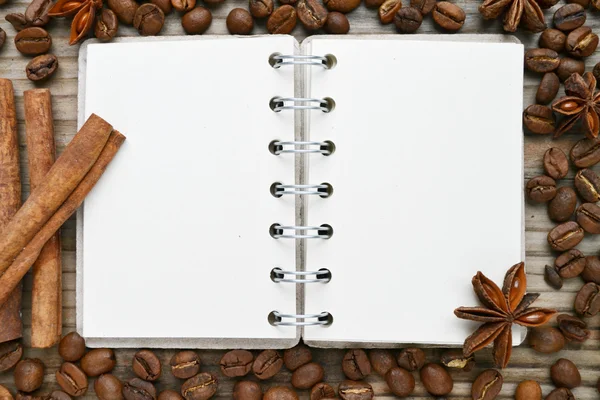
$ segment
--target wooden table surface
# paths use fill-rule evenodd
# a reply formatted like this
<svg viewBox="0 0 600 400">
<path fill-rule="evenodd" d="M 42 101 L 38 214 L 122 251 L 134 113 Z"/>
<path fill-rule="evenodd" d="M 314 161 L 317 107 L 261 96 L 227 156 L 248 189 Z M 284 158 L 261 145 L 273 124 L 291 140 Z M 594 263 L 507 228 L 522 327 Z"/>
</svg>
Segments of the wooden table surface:
<svg viewBox="0 0 600 400">
<path fill-rule="evenodd" d="M 534 352 L 525 345 L 514 349 L 509 367 L 502 371 L 505 381 L 500 397 L 512 397 L 516 386 L 521 380 L 532 379 L 540 381 L 545 395 L 554 388 L 550 380 L 549 368 L 555 360 L 562 357 L 569 358 L 580 368 L 583 385 L 573 391 L 577 399 L 599 398 L 595 386 L 600 374 L 599 328 L 600 316 L 588 319 L 592 333 L 590 339 L 582 345 L 569 344 L 559 353 L 547 355 Z M 546 234 L 553 224 L 547 217 L 545 205 L 526 204 L 526 242 L 529 292 L 542 292 L 536 305 L 556 308 L 560 311 L 571 312 L 574 296 L 583 283 L 579 278 L 567 281 L 561 291 L 553 291 L 543 280 L 544 265 L 552 263 L 554 257 L 546 241 Z M 57 145 L 60 152 L 76 132 L 77 66 L 78 46 L 68 46 L 68 25 L 66 21 L 54 21 L 49 29 L 53 37 L 53 53 L 59 57 L 60 66 L 55 77 L 43 86 L 52 90 Z M 23 12 L 28 0 L 9 0 L 8 4 L 0 7 L 0 25 L 8 34 L 7 43 L 0 52 L 0 77 L 13 79 L 16 94 L 25 197 L 29 190 L 27 179 L 27 155 L 25 148 L 23 114 L 23 91 L 35 86 L 25 78 L 24 68 L 28 60 L 17 52 L 12 42 L 15 32 L 10 24 L 3 19 L 7 13 Z M 75 220 L 73 216 L 63 227 L 64 333 L 75 330 Z M 548 147 L 558 146 L 567 152 L 580 135 L 567 135 L 554 142 L 550 137 L 525 135 L 525 180 L 542 173 L 542 155 Z M 371 34 L 396 33 L 393 25 L 382 26 L 379 22 L 376 11 L 361 7 L 349 14 L 351 34 Z M 483 21 L 477 10 L 480 1 L 460 0 L 456 3 L 466 11 L 467 18 L 461 33 L 502 33 L 500 21 Z M 477 354 L 478 368 L 470 372 L 451 372 L 456 382 L 450 398 L 470 398 L 471 383 L 480 371 L 491 366 L 491 351 L 487 350 Z M 344 379 L 341 368 L 344 350 L 327 350 L 313 349 L 314 359 L 325 367 L 325 381 L 335 386 Z M 44 384 L 41 391 L 46 392 L 57 388 L 54 375 L 61 363 L 56 349 L 38 350 L 28 348 L 25 356 L 41 358 L 47 366 Z M 213 8 L 213 23 L 206 34 L 226 34 L 225 18 L 231 8 L 247 6 L 246 0 L 227 0 L 222 4 Z M 129 365 L 135 350 L 117 350 L 118 365 L 113 373 L 123 380 L 134 377 Z M 23 316 L 26 328 L 24 342 L 28 347 L 30 331 L 31 279 L 27 277 L 25 283 Z M 205 371 L 218 372 L 218 363 L 224 351 L 199 351 Z M 532 104 L 540 77 L 526 73 L 524 105 Z M 179 16 L 173 12 L 167 19 L 162 35 L 183 35 Z M 587 255 L 598 255 L 599 235 L 594 238 L 587 236 L 578 247 Z M 381 377 L 373 375 L 367 379 L 373 385 L 377 398 L 392 397 Z M 222 378 L 216 398 L 230 398 L 234 380 Z M 284 368 L 275 378 L 265 383 L 262 388 L 277 384 L 290 384 L 291 373 Z M 178 389 L 180 384 L 166 371 L 158 384 L 159 389 L 169 388 Z M 418 33 L 440 34 L 429 15 Z M 526 47 L 536 47 L 538 34 L 518 34 Z M 589 12 L 587 25 L 598 29 L 600 24 L 599 12 Z M 0 383 L 14 391 L 11 373 L 0 374 Z M 439 361 L 440 349 L 426 349 L 428 361 Z M 417 376 L 417 385 L 413 397 L 428 397 Z M 163 363 L 167 364 L 174 350 L 157 351 Z M 587 70 L 591 69 L 600 58 L 597 53 L 586 60 Z M 138 34 L 130 27 L 120 27 L 120 36 Z M 294 33 L 299 40 L 309 33 L 297 26 Z M 572 170 L 562 183 L 571 185 L 574 174 Z M 255 27 L 254 33 L 265 33 L 264 22 Z M 553 9 L 545 11 L 547 22 L 551 23 Z M 94 398 L 92 381 L 86 398 Z M 307 391 L 302 391 L 301 398 L 308 398 Z M 483 135 L 486 127 L 481 126 Z"/>
</svg>

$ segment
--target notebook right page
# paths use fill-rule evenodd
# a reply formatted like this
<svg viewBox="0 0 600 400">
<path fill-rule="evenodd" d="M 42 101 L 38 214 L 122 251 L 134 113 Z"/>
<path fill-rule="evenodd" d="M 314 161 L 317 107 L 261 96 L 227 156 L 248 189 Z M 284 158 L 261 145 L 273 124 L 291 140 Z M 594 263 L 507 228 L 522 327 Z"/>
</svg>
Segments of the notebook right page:
<svg viewBox="0 0 600 400">
<path fill-rule="evenodd" d="M 422 39 L 377 39 L 316 37 L 304 46 L 314 55 L 334 54 L 338 63 L 332 70 L 312 69 L 310 76 L 310 97 L 331 97 L 337 106 L 331 113 L 312 111 L 310 115 L 310 141 L 333 141 L 337 150 L 330 156 L 310 155 L 307 181 L 312 184 L 327 182 L 333 186 L 333 194 L 327 199 L 312 196 L 309 201 L 306 225 L 330 224 L 334 230 L 331 239 L 307 240 L 306 270 L 330 269 L 333 277 L 328 284 L 306 284 L 306 313 L 331 312 L 334 321 L 329 327 L 307 327 L 303 335 L 308 344 L 341 347 L 358 343 L 369 345 L 416 343 L 460 345 L 477 326 L 454 317 L 455 307 L 479 305 L 471 287 L 471 278 L 479 270 L 501 286 L 506 269 L 523 260 L 523 146 L 521 125 L 523 73 L 523 46 L 508 38 L 505 43 L 491 43 Z M 514 343 L 519 344 L 523 335 L 515 334 Z"/>
</svg>

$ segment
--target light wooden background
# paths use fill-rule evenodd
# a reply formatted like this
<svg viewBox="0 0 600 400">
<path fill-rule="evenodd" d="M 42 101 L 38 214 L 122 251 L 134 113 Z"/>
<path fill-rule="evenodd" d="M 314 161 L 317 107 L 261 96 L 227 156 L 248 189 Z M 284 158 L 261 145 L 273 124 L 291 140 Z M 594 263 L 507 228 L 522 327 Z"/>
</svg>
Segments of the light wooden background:
<svg viewBox="0 0 600 400">
<path fill-rule="evenodd" d="M 540 380 L 545 395 L 553 389 L 549 376 L 550 365 L 558 358 L 565 357 L 574 361 L 581 371 L 583 386 L 573 390 L 577 399 L 590 399 L 600 397 L 594 386 L 600 375 L 600 316 L 587 320 L 593 332 L 590 339 L 582 345 L 570 344 L 561 352 L 549 355 L 539 354 L 524 346 L 514 349 L 509 368 L 502 371 L 505 381 L 501 394 L 502 399 L 512 397 L 517 383 L 525 379 Z M 560 311 L 571 311 L 574 297 L 583 282 L 578 278 L 567 281 L 561 291 L 553 291 L 543 280 L 544 265 L 553 263 L 553 256 L 546 242 L 546 233 L 553 225 L 547 216 L 545 206 L 526 204 L 526 229 L 528 280 L 530 292 L 543 292 L 536 305 L 556 308 Z M 44 85 L 52 90 L 57 145 L 60 152 L 76 132 L 77 62 L 78 46 L 68 47 L 68 24 L 64 21 L 54 21 L 49 29 L 53 37 L 53 51 L 59 58 L 60 66 L 55 77 Z M 24 68 L 28 60 L 17 52 L 12 42 L 15 32 L 3 17 L 10 12 L 23 12 L 28 0 L 9 0 L 8 4 L 0 7 L 0 26 L 7 31 L 9 39 L 0 53 L 0 77 L 13 79 L 17 98 L 24 187 L 24 196 L 28 194 L 27 171 L 27 155 L 25 148 L 23 117 L 23 91 L 34 86 L 25 78 Z M 75 329 L 75 220 L 71 217 L 62 230 L 64 261 L 64 332 Z M 558 146 L 567 152 L 580 135 L 568 135 L 554 142 L 550 137 L 525 136 L 525 180 L 542 173 L 542 155 L 549 147 Z M 352 34 L 371 34 L 396 33 L 393 25 L 382 26 L 379 22 L 376 10 L 369 10 L 362 6 L 348 15 Z M 461 33 L 502 33 L 500 21 L 483 21 L 477 11 L 479 0 L 460 0 L 456 2 L 467 12 L 467 19 Z M 478 368 L 470 373 L 452 372 L 455 384 L 451 398 L 470 398 L 471 383 L 481 370 L 491 366 L 491 351 L 477 353 Z M 322 364 L 326 371 L 325 380 L 335 386 L 344 378 L 341 369 L 342 350 L 313 350 L 314 359 Z M 40 392 L 47 392 L 57 387 L 54 375 L 61 362 L 55 349 L 45 350 L 28 350 L 26 356 L 42 358 L 47 367 L 44 386 Z M 226 34 L 225 18 L 231 8 L 246 7 L 246 0 L 227 0 L 222 4 L 212 8 L 214 20 L 207 34 Z M 118 364 L 114 373 L 123 380 L 133 377 L 130 364 L 134 350 L 118 350 Z M 204 370 L 218 372 L 218 363 L 224 351 L 200 351 Z M 31 280 L 27 278 L 25 284 L 24 302 L 25 344 L 29 344 L 30 324 L 30 302 Z M 525 105 L 533 101 L 540 77 L 526 73 L 525 86 Z M 168 16 L 162 35 L 183 34 L 179 15 L 175 13 Z M 593 238 L 588 236 L 579 247 L 587 255 L 598 255 L 600 236 Z M 390 397 L 385 381 L 373 374 L 368 380 L 373 386 L 378 398 Z M 289 384 L 292 375 L 284 368 L 276 377 L 263 385 L 263 389 L 276 384 Z M 234 381 L 221 378 L 217 398 L 230 398 Z M 179 384 L 167 370 L 159 381 L 158 387 L 179 389 Z M 429 15 L 418 33 L 440 34 Z M 600 31 L 600 15 L 596 12 L 588 12 L 588 24 Z M 538 35 L 519 35 L 526 47 L 536 47 Z M 0 374 L 0 383 L 14 390 L 11 373 Z M 427 349 L 428 361 L 439 361 L 440 349 Z M 167 364 L 174 351 L 157 351 L 163 363 Z M 309 34 L 298 25 L 293 33 L 300 40 Z M 586 61 L 589 71 L 600 59 L 596 53 Z M 418 379 L 414 397 L 427 397 Z M 136 35 L 134 29 L 121 27 L 120 35 Z M 561 185 L 571 185 L 574 174 L 572 169 Z M 254 33 L 265 33 L 264 22 L 255 27 Z M 93 398 L 93 381 L 90 379 L 90 391 L 85 397 Z M 547 23 L 551 24 L 552 10 L 546 10 Z M 486 135 L 486 126 L 481 126 L 481 134 Z M 300 396 L 308 398 L 306 390 Z M 474 168 L 486 168 L 481 164 Z"/>
</svg>

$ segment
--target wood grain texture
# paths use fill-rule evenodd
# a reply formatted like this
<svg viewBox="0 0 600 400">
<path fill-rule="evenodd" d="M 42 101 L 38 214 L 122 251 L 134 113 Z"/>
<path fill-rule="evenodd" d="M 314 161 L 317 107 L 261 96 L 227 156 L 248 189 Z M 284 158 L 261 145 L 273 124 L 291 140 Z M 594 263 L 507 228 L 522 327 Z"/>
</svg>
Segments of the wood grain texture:
<svg viewBox="0 0 600 400">
<path fill-rule="evenodd" d="M 600 315 L 588 320 L 592 333 L 590 340 L 583 344 L 569 344 L 559 353 L 547 355 L 537 353 L 525 346 L 515 347 L 509 367 L 502 371 L 505 382 L 499 398 L 512 398 L 516 385 L 523 379 L 535 379 L 541 382 L 544 396 L 553 389 L 548 368 L 557 359 L 563 357 L 571 359 L 580 368 L 583 385 L 573 391 L 577 399 L 594 399 L 599 397 L 595 385 L 600 373 Z M 49 30 L 53 36 L 52 52 L 59 56 L 60 66 L 53 80 L 40 86 L 52 89 L 56 142 L 59 154 L 76 132 L 77 101 L 77 58 L 78 46 L 68 47 L 68 22 L 59 20 L 53 22 Z M 526 237 L 529 290 L 543 292 L 536 305 L 570 312 L 576 291 L 583 285 L 579 278 L 567 281 L 561 291 L 553 291 L 543 280 L 544 265 L 552 263 L 555 256 L 546 243 L 546 232 L 555 225 L 547 218 L 545 205 L 526 204 Z M 35 86 L 25 78 L 24 69 L 29 59 L 21 56 L 12 44 L 15 32 L 3 17 L 9 12 L 22 12 L 27 4 L 26 0 L 9 0 L 8 4 L 0 7 L 0 26 L 7 31 L 8 41 L 0 53 L 0 76 L 12 79 L 15 87 L 24 194 L 28 194 L 29 188 L 26 178 L 28 173 L 23 120 L 23 91 Z M 75 328 L 75 221 L 72 217 L 64 226 L 61 232 L 63 255 L 63 329 L 65 333 Z M 541 158 L 547 149 L 556 146 L 567 152 L 580 135 L 566 135 L 555 142 L 549 137 L 525 135 L 525 179 L 543 173 Z M 393 25 L 382 26 L 377 19 L 377 11 L 361 7 L 348 15 L 352 34 L 373 34 L 396 33 Z M 480 2 L 475 0 L 454 1 L 467 12 L 466 23 L 460 33 L 502 33 L 501 21 L 484 21 L 476 11 Z M 468 373 L 452 372 L 455 382 L 451 398 L 470 398 L 471 383 L 480 371 L 491 366 L 492 358 L 489 349 L 477 354 L 478 368 Z M 314 358 L 326 368 L 325 380 L 335 386 L 344 379 L 341 368 L 341 361 L 345 351 L 313 349 Z M 55 348 L 45 350 L 28 348 L 25 356 L 42 358 L 47 366 L 45 381 L 42 391 L 48 391 L 56 387 L 54 375 L 61 362 Z M 213 14 L 213 23 L 206 34 L 226 34 L 225 18 L 233 7 L 247 7 L 246 0 L 226 0 L 223 4 L 210 7 Z M 130 367 L 134 350 L 117 350 L 118 365 L 114 372 L 121 380 L 134 377 Z M 31 330 L 31 276 L 24 280 L 24 302 L 25 344 L 29 345 Z M 219 374 L 218 363 L 224 351 L 199 351 L 202 361 L 202 370 Z M 525 106 L 533 102 L 540 76 L 525 72 L 524 100 Z M 170 14 L 161 35 L 176 35 L 183 34 L 178 13 Z M 587 255 L 599 255 L 600 235 L 593 237 L 587 236 L 579 248 Z M 374 386 L 377 398 L 392 398 L 383 379 L 372 374 L 367 380 Z M 235 381 L 222 377 L 216 398 L 230 398 Z M 290 385 L 291 373 L 285 369 L 263 385 L 263 389 L 276 384 Z M 178 389 L 181 383 L 165 370 L 158 384 L 159 389 L 169 388 Z M 441 34 L 428 15 L 418 33 Z M 517 34 L 527 48 L 537 46 L 538 35 Z M 600 18 L 598 13 L 589 11 L 587 24 L 600 32 Z M 12 375 L 0 373 L 0 383 L 14 391 Z M 428 361 L 438 361 L 442 349 L 426 349 Z M 300 40 L 311 34 L 298 25 L 293 34 Z M 156 351 L 166 366 L 174 351 Z M 600 58 L 597 52 L 586 60 L 587 70 L 591 69 Z M 418 379 L 414 398 L 428 397 Z M 137 35 L 131 27 L 120 27 L 119 36 Z M 561 1 L 557 6 L 545 12 L 547 22 L 550 26 L 554 10 L 565 2 Z M 265 22 L 256 23 L 254 33 L 265 33 Z M 567 177 L 559 185 L 571 185 L 574 174 L 572 169 Z M 84 398 L 95 398 L 91 379 L 90 390 Z M 308 399 L 307 392 L 301 391 L 301 398 Z M 405 62 L 412 62 L 408 53 Z M 600 166 L 593 169 L 600 172 Z"/>
</svg>

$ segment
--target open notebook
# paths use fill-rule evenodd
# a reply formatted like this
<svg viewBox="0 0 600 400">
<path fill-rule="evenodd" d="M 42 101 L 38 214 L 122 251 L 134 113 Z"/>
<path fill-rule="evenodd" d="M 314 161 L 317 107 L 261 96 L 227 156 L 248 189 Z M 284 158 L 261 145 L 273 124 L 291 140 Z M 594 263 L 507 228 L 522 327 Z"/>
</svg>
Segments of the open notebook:
<svg viewBox="0 0 600 400">
<path fill-rule="evenodd" d="M 478 269 L 499 283 L 507 269 L 523 259 L 523 156 L 521 123 L 523 46 L 508 36 L 314 36 L 299 44 L 292 36 L 121 39 L 112 44 L 85 43 L 80 52 L 79 125 L 92 113 L 102 116 L 129 138 L 78 214 L 78 330 L 92 346 L 251 348 L 290 348 L 302 338 L 310 345 L 338 347 L 355 345 L 388 347 L 409 343 L 460 345 L 475 326 L 452 315 L 455 307 L 478 304 L 469 282 Z M 515 344 L 522 342 L 523 332 L 515 332 Z"/>
</svg>

